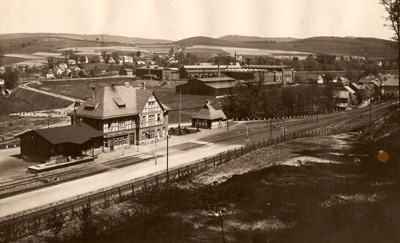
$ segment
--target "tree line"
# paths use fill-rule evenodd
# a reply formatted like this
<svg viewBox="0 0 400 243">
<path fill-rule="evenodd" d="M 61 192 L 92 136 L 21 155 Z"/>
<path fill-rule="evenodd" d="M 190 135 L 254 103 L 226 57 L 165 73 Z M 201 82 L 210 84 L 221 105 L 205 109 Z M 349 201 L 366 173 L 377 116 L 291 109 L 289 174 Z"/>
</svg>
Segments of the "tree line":
<svg viewBox="0 0 400 243">
<path fill-rule="evenodd" d="M 223 111 L 229 118 L 244 119 L 260 119 L 286 116 L 312 115 L 312 114 L 329 112 L 334 110 L 336 106 L 336 102 L 334 94 L 335 84 L 285 87 L 279 89 L 265 90 L 261 82 L 250 81 L 231 90 L 230 94 L 223 100 Z"/>
</svg>

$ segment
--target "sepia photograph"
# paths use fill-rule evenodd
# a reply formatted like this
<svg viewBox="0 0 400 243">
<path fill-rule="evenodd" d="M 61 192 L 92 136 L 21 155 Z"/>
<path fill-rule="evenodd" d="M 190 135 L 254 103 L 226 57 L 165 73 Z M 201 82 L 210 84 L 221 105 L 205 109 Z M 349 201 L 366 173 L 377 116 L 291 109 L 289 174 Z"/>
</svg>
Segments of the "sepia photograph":
<svg viewBox="0 0 400 243">
<path fill-rule="evenodd" d="M 0 242 L 38 243 L 45 242 L 145 243 L 162 242 L 258 243 L 315 242 L 400 242 L 400 64 L 400 0 L 41 0 L 0 0 Z"/>
</svg>

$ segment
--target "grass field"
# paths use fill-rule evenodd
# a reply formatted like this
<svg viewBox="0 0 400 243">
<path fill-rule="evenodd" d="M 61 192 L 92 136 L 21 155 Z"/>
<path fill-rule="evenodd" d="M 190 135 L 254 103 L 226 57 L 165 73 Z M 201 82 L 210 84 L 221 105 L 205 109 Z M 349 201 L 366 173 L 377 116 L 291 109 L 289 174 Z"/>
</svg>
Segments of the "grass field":
<svg viewBox="0 0 400 243">
<path fill-rule="evenodd" d="M 4 66 L 13 65 L 13 64 L 21 62 L 27 60 L 23 58 L 13 57 L 0 57 L 0 66 Z"/>
<path fill-rule="evenodd" d="M 110 85 L 111 81 L 100 81 L 96 82 L 80 81 L 75 82 L 62 83 L 56 82 L 49 82 L 42 84 L 30 84 L 31 87 L 76 98 L 85 100 L 91 97 L 92 93 L 92 85 L 98 90 L 107 85 Z M 172 110 L 169 114 L 169 123 L 177 123 L 179 120 L 179 95 L 175 94 L 175 86 L 185 82 L 179 81 L 175 82 L 169 81 L 170 82 L 162 81 L 154 81 L 146 80 L 146 87 L 153 90 L 160 101 L 172 109 Z M 188 122 L 191 116 L 198 112 L 204 104 L 205 100 L 211 100 L 214 107 L 217 108 L 221 107 L 215 104 L 219 103 L 215 97 L 192 95 L 182 95 L 182 111 L 181 122 Z M 138 87 L 142 82 L 142 80 L 138 80 L 134 81 L 130 81 L 130 85 Z M 112 82 L 116 85 L 123 85 L 126 81 L 124 80 Z"/>
</svg>

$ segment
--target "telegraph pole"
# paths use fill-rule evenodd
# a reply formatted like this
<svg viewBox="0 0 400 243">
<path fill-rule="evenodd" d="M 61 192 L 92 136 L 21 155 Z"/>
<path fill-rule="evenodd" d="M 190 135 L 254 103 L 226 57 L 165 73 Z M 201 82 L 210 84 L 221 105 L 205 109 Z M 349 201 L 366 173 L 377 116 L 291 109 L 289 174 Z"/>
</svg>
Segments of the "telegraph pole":
<svg viewBox="0 0 400 243">
<path fill-rule="evenodd" d="M 249 118 L 247 118 L 246 127 L 246 141 L 250 141 L 249 138 L 248 123 L 249 125 Z"/>
<path fill-rule="evenodd" d="M 369 118 L 370 122 L 369 120 L 370 126 L 371 128 L 372 126 L 372 97 L 370 100 L 370 107 L 369 105 L 370 109 L 370 113 L 369 111 L 370 118 L 369 116 L 370 120 Z"/>
<path fill-rule="evenodd" d="M 270 136 L 270 142 L 272 139 L 272 122 L 270 117 L 269 121 L 269 125 L 270 131 L 269 130 Z"/>
<path fill-rule="evenodd" d="M 169 183 L 169 136 L 167 133 L 167 186 Z"/>
<path fill-rule="evenodd" d="M 180 90 L 179 103 L 179 121 L 178 128 L 180 131 L 181 125 L 181 111 L 182 99 L 181 92 L 181 88 L 178 90 Z"/>
<path fill-rule="evenodd" d="M 155 140 L 154 154 L 155 158 L 155 165 L 157 165 L 157 155 L 156 151 L 157 147 L 157 137 L 154 138 Z"/>
</svg>

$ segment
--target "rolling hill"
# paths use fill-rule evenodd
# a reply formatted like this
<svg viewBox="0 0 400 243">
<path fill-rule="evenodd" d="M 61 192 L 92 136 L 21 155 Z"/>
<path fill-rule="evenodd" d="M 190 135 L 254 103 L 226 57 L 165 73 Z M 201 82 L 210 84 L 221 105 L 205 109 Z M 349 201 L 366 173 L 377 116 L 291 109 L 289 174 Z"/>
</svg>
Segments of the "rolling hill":
<svg viewBox="0 0 400 243">
<path fill-rule="evenodd" d="M 340 55 L 365 56 L 374 58 L 387 57 L 397 57 L 397 50 L 395 42 L 376 38 L 363 38 L 359 37 L 355 38 L 351 37 L 317 37 L 302 39 L 298 39 L 290 41 L 270 42 L 259 42 L 253 41 L 249 42 L 245 41 L 231 41 L 235 39 L 242 40 L 255 40 L 256 38 L 252 37 L 248 38 L 242 37 L 231 37 L 213 38 L 201 36 L 197 37 L 193 37 L 174 42 L 174 44 L 185 46 L 201 45 L 208 46 L 222 46 L 231 47 L 252 48 L 278 50 L 306 52 Z"/>
<path fill-rule="evenodd" d="M 218 39 L 222 40 L 238 42 L 289 42 L 294 41 L 299 39 L 289 37 L 279 38 L 280 37 L 275 38 L 265 37 L 249 36 L 233 35 L 227 35 L 219 38 Z"/>
</svg>

